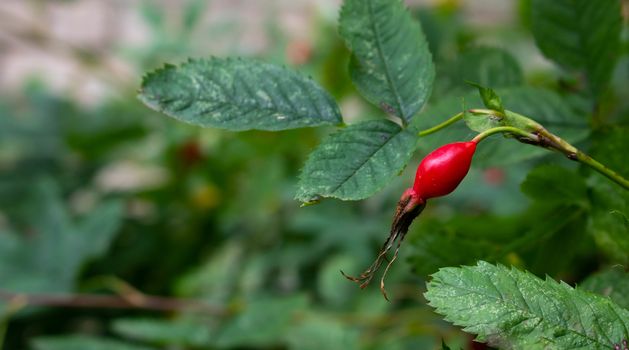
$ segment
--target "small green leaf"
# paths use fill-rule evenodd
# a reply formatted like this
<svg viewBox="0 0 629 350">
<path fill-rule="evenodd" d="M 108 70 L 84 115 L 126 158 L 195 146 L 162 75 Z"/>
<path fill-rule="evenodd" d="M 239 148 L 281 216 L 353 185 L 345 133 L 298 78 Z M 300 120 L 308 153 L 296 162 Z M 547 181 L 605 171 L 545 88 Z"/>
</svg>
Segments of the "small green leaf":
<svg viewBox="0 0 629 350">
<path fill-rule="evenodd" d="M 601 0 L 597 1 L 585 0 L 533 0 L 531 4 L 532 18 L 532 31 L 537 44 L 544 55 L 559 64 L 569 69 L 585 71 L 591 91 L 597 96 L 604 91 L 609 81 L 620 51 L 620 37 L 622 24 L 620 0 Z"/>
<path fill-rule="evenodd" d="M 610 300 L 550 279 L 543 280 L 529 273 L 500 265 L 496 266 L 482 261 L 475 266 L 464 266 L 460 268 L 444 268 L 435 274 L 427 286 L 428 290 L 425 295 L 430 305 L 436 308 L 436 312 L 445 316 L 446 320 L 462 327 L 464 331 L 478 335 L 477 340 L 488 342 L 490 346 L 513 349 L 613 349 L 615 345 L 629 338 L 629 311 L 618 306 Z"/>
<path fill-rule="evenodd" d="M 616 266 L 615 267 L 593 274 L 580 284 L 580 288 L 609 297 L 614 302 L 625 309 L 629 309 L 629 272 L 623 271 L 622 267 Z"/>
<path fill-rule="evenodd" d="M 288 69 L 251 60 L 210 58 L 201 60 L 191 60 L 179 66 L 168 65 L 145 76 L 140 91 L 139 97 L 147 106 L 181 121 L 204 127 L 214 127 L 237 131 L 254 129 L 265 130 L 278 130 L 325 125 L 338 125 L 342 123 L 341 114 L 333 98 L 311 79 L 302 76 Z"/>
<path fill-rule="evenodd" d="M 111 339 L 81 335 L 72 335 L 70 336 L 48 337 L 41 337 L 37 338 L 32 342 L 34 350 L 150 350 L 154 348 L 130 344 Z"/>
<path fill-rule="evenodd" d="M 568 170 L 562 167 L 554 165 L 542 165 L 532 170 L 527 176 L 521 187 L 523 192 L 533 199 L 547 203 L 568 204 L 576 204 L 583 203 L 587 197 L 587 187 L 583 177 L 578 175 L 573 171 Z"/>
<path fill-rule="evenodd" d="M 325 139 L 311 154 L 303 168 L 300 178 L 296 199 L 305 202 L 321 197 L 332 197 L 344 200 L 359 200 L 369 197 L 387 185 L 391 178 L 399 174 L 405 167 L 412 155 L 416 145 L 416 136 L 411 132 L 388 120 L 375 120 L 355 124 L 337 131 Z"/>
<path fill-rule="evenodd" d="M 427 101 L 432 90 L 435 72 L 427 42 L 420 26 L 405 7 L 401 0 L 345 0 L 340 17 L 340 33 L 353 55 L 350 70 L 352 79 L 360 92 L 370 101 L 389 113 L 401 118 L 405 121 L 410 121 L 413 116 Z"/>
<path fill-rule="evenodd" d="M 500 97 L 493 89 L 485 87 L 477 83 L 473 82 L 469 82 L 467 83 L 477 88 L 478 88 L 479 93 L 484 104 L 487 108 L 495 110 L 504 113 L 504 107 L 502 101 Z"/>
</svg>

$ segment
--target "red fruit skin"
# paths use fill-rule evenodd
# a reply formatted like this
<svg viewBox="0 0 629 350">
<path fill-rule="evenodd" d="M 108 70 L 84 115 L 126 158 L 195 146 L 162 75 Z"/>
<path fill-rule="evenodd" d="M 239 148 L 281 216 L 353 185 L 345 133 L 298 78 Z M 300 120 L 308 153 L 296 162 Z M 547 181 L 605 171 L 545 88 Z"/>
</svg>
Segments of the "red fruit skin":
<svg viewBox="0 0 629 350">
<path fill-rule="evenodd" d="M 471 141 L 467 142 L 459 142 L 447 144 L 435 150 L 426 156 L 421 162 L 418 167 L 414 184 L 413 189 L 420 198 L 425 200 L 446 195 L 452 192 L 460 183 L 469 171 L 471 162 L 476 149 L 476 142 Z"/>
</svg>

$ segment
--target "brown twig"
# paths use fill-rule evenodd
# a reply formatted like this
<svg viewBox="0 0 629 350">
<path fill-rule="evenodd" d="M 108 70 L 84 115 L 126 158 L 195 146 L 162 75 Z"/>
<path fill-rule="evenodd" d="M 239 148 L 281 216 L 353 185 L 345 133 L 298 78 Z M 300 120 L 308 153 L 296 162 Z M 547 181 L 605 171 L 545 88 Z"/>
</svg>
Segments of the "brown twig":
<svg viewBox="0 0 629 350">
<path fill-rule="evenodd" d="M 93 308 L 116 309 L 136 309 L 168 312 L 173 311 L 191 311 L 223 316 L 230 314 L 230 310 L 222 306 L 211 305 L 195 300 L 186 300 L 141 294 L 139 295 L 135 294 L 131 297 L 127 297 L 112 295 L 88 294 L 39 294 L 17 293 L 0 289 L 0 300 L 24 306 L 39 306 L 73 308 Z"/>
</svg>

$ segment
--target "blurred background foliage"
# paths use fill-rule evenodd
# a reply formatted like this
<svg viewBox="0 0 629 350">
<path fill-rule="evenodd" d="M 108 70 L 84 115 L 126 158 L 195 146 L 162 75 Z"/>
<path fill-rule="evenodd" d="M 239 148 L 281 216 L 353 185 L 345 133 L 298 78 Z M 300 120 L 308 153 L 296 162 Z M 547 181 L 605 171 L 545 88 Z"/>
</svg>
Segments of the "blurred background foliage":
<svg viewBox="0 0 629 350">
<path fill-rule="evenodd" d="M 629 264 L 628 196 L 604 178 L 589 173 L 557 155 L 497 139 L 486 144 L 468 178 L 451 197 L 435 200 L 413 227 L 402 253 L 404 262 L 395 266 L 387 281 L 392 303 L 385 302 L 376 285 L 360 290 L 340 276 L 339 269 L 353 274 L 367 265 L 386 236 L 397 197 L 412 182 L 413 164 L 380 194 L 361 202 L 328 201 L 302 208 L 293 198 L 300 166 L 329 129 L 236 133 L 188 126 L 150 111 L 134 98 L 143 71 L 190 57 L 240 55 L 288 65 L 320 82 L 339 101 L 346 122 L 374 117 L 378 112 L 358 96 L 347 75 L 349 55 L 335 30 L 339 1 L 226 1 L 198 0 L 121 2 L 8 0 L 0 5 L 0 64 L 4 73 L 0 106 L 0 345 L 4 349 L 435 349 L 445 340 L 453 348 L 472 348 L 471 338 L 444 322 L 427 307 L 422 295 L 426 278 L 440 267 L 474 263 L 478 259 L 509 264 L 575 284 L 609 264 Z M 624 175 L 629 175 L 626 155 L 629 108 L 627 30 L 622 57 L 613 77 L 612 90 L 598 105 L 598 120 L 591 119 L 592 103 L 580 93 L 579 77 L 561 70 L 546 61 L 535 46 L 529 28 L 528 1 L 439 1 L 409 2 L 428 39 L 438 75 L 429 107 L 417 117 L 419 129 L 434 125 L 467 106 L 481 106 L 466 79 L 503 90 L 508 108 L 550 122 L 549 128 L 570 137 Z M 31 305 L 14 293 L 32 294 L 43 298 L 69 294 L 119 296 L 130 301 L 158 295 L 157 307 L 128 309 Z M 424 138 L 416 159 L 441 144 L 473 135 L 463 126 Z M 56 34 L 91 29 L 91 19 L 105 30 L 98 44 Z M 602 272 L 584 286 L 604 291 L 605 282 L 623 271 Z M 71 66 L 69 70 L 29 58 L 53 56 Z"/>
</svg>

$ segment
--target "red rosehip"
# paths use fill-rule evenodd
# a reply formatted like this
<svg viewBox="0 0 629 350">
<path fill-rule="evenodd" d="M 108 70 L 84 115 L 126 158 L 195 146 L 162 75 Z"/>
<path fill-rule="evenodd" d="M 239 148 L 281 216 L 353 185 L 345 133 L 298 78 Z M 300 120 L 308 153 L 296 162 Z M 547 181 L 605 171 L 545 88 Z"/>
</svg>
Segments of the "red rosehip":
<svg viewBox="0 0 629 350">
<path fill-rule="evenodd" d="M 425 200 L 446 195 L 452 192 L 461 182 L 468 172 L 471 164 L 472 158 L 476 149 L 476 142 L 470 141 L 468 142 L 459 142 L 447 144 L 435 150 L 426 156 L 418 166 L 413 189 L 419 198 Z"/>
</svg>

